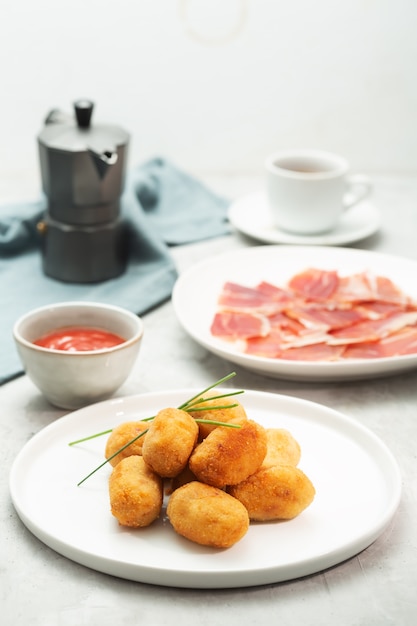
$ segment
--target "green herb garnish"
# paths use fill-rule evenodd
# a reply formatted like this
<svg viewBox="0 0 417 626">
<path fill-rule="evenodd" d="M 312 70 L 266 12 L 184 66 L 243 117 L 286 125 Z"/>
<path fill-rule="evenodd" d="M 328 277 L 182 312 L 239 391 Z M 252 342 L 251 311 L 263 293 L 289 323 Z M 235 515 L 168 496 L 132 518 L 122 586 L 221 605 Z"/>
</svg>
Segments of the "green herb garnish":
<svg viewBox="0 0 417 626">
<path fill-rule="evenodd" d="M 209 410 L 229 409 L 238 406 L 236 404 L 219 405 L 202 407 L 196 406 L 207 401 L 220 399 L 244 393 L 243 390 L 221 394 L 204 398 L 203 395 L 215 387 L 236 375 L 236 373 L 232 372 L 214 383 L 179 406 L 178 409 L 189 412 Z M 121 452 L 147 433 L 149 430 L 145 430 L 124 445 L 103 462 L 80 481 L 76 484 L 79 486 L 109 462 Z M 240 428 L 240 425 L 210 420 L 195 418 L 196 423 L 210 424 L 218 426 L 224 426 L 232 428 Z M 71 442 L 68 445 L 72 446 L 112 432 L 112 428 Z M 152 416 L 139 420 L 144 422 L 153 420 L 155 416 Z"/>
<path fill-rule="evenodd" d="M 99 470 L 121 452 L 137 440 L 146 434 L 149 430 L 145 430 L 138 435 L 123 446 L 114 453 L 97 467 L 80 481 L 76 484 L 79 486 L 95 473 Z"/>
</svg>

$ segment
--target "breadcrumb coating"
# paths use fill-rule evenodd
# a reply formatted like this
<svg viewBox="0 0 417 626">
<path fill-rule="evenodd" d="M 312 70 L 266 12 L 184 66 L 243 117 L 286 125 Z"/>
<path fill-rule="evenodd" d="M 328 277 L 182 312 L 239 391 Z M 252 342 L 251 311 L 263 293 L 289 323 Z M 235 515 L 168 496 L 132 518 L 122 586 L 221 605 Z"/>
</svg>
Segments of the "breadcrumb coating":
<svg viewBox="0 0 417 626">
<path fill-rule="evenodd" d="M 289 431 L 285 429 L 273 428 L 266 428 L 267 440 L 267 453 L 261 467 L 268 467 L 276 465 L 292 465 L 297 466 L 301 457 L 301 449 L 299 444 Z"/>
<path fill-rule="evenodd" d="M 161 477 L 154 473 L 146 464 L 141 456 L 134 455 L 124 458 L 114 467 L 109 480 L 109 491 L 111 512 L 121 525 L 131 527 L 147 527 L 160 515 L 163 499 L 163 485 Z"/>
<path fill-rule="evenodd" d="M 168 503 L 167 512 L 170 522 L 177 533 L 186 538 L 198 544 L 218 548 L 229 548 L 245 535 L 249 527 L 249 518 L 246 508 L 237 500 L 220 489 L 195 481 L 186 484 L 176 490 L 171 496 Z"/>
<path fill-rule="evenodd" d="M 163 477 L 169 478 L 178 475 L 186 466 L 196 443 L 199 429 L 194 419 L 184 410 L 173 408 L 167 408 L 160 411 L 149 424 L 149 429 L 142 447 L 142 456 L 151 469 Z"/>
<path fill-rule="evenodd" d="M 209 434 L 195 449 L 190 458 L 189 465 L 190 469 L 200 481 L 216 487 L 223 488 L 227 485 L 236 484 L 244 480 L 258 469 L 264 460 L 267 449 L 267 441 L 265 428 L 252 420 L 246 420 L 240 428 L 218 427 Z"/>
<path fill-rule="evenodd" d="M 141 433 L 146 431 L 149 425 L 145 422 L 141 421 L 133 421 L 129 422 L 125 422 L 114 428 L 107 441 L 105 452 L 105 458 L 108 459 L 121 448 L 131 441 Z M 135 441 L 109 461 L 113 467 L 124 458 L 133 455 L 141 455 L 144 439 L 146 434 Z"/>
<path fill-rule="evenodd" d="M 315 496 L 315 489 L 309 478 L 298 467 L 287 465 L 278 465 L 261 469 L 241 483 L 228 487 L 228 493 L 239 500 L 247 509 L 250 519 L 256 521 L 287 520 L 294 518 L 312 503 Z"/>
</svg>

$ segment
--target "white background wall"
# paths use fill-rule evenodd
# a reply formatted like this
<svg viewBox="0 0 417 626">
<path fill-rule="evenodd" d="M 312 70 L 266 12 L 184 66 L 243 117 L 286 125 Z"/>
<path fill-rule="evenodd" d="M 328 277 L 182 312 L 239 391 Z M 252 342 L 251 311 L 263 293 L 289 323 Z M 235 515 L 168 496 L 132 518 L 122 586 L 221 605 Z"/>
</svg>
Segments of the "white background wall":
<svg viewBox="0 0 417 626">
<path fill-rule="evenodd" d="M 0 0 L 0 138 L 0 179 L 20 181 L 38 169 L 36 138 L 46 113 L 55 106 L 70 111 L 74 99 L 87 96 L 96 102 L 95 121 L 119 123 L 132 133 L 130 164 L 135 165 L 151 156 L 162 155 L 193 172 L 260 172 L 265 154 L 284 147 L 317 147 L 341 152 L 349 158 L 354 169 L 378 172 L 417 173 L 417 0 Z"/>
</svg>

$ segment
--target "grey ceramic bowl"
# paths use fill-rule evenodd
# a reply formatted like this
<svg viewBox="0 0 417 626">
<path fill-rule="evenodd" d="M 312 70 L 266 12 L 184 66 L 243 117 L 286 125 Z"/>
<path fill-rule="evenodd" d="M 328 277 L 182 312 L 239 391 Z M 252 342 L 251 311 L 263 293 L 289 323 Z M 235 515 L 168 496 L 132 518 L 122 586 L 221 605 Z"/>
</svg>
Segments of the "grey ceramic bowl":
<svg viewBox="0 0 417 626">
<path fill-rule="evenodd" d="M 92 302 L 65 302 L 45 306 L 31 311 L 16 321 L 13 330 L 13 334 L 18 353 L 25 371 L 32 381 L 53 405 L 67 409 L 76 409 L 110 397 L 127 379 L 137 358 L 144 330 L 141 318 L 120 307 Z M 85 326 L 99 328 L 123 337 L 126 341 L 113 347 L 98 350 L 71 352 L 41 347 L 32 343 L 38 338 L 56 329 L 67 326 Z"/>
</svg>

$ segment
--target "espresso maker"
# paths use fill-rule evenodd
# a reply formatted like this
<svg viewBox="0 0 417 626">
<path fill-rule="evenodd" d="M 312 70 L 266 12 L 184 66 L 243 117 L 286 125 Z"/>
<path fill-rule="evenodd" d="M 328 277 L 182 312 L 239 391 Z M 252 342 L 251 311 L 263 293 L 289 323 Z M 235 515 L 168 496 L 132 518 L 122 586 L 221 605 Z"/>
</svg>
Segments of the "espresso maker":
<svg viewBox="0 0 417 626">
<path fill-rule="evenodd" d="M 88 100 L 80 100 L 74 103 L 74 115 L 68 115 L 55 109 L 48 114 L 38 140 L 42 187 L 47 199 L 47 208 L 44 216 L 38 227 L 42 240 L 42 260 L 44 273 L 52 278 L 66 282 L 93 283 L 116 277 L 124 272 L 127 260 L 126 226 L 120 208 L 120 201 L 124 185 L 129 134 L 118 126 L 93 124 L 92 119 L 94 104 Z"/>
</svg>

